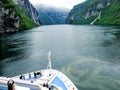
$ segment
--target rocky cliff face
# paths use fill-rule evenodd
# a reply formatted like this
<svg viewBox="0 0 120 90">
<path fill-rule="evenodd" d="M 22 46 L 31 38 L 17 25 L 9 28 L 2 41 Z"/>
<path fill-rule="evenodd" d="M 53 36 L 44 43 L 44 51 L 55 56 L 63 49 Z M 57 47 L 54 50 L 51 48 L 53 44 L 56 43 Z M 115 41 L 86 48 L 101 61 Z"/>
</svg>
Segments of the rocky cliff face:
<svg viewBox="0 0 120 90">
<path fill-rule="evenodd" d="M 39 20 L 38 16 L 38 12 L 37 11 L 29 1 L 30 0 L 12 0 L 18 7 L 19 5 L 19 8 L 25 11 L 25 14 L 31 18 L 32 18 L 33 21 L 38 24 L 40 23 Z"/>
<path fill-rule="evenodd" d="M 120 1 L 118 0 L 88 0 L 83 3 L 79 4 L 75 6 L 74 7 L 71 11 L 66 21 L 66 23 L 77 24 L 91 24 L 89 23 L 94 24 L 118 24 L 118 22 L 113 22 L 113 18 L 115 19 L 120 13 L 119 14 L 120 8 L 118 5 L 119 4 L 120 6 Z M 110 13 L 114 14 L 114 16 L 110 14 Z M 120 22 L 119 23 L 120 25 Z"/>
<path fill-rule="evenodd" d="M 7 7 L 2 7 L 1 5 L 0 10 L 0 32 L 9 32 L 7 33 L 12 32 L 18 31 L 19 26 L 20 28 L 21 19 L 12 8 L 7 8 L 9 7 L 5 8 Z"/>
<path fill-rule="evenodd" d="M 40 24 L 38 17 L 38 14 L 36 10 L 30 3 L 28 0 L 4 0 L 0 1 L 0 32 L 4 33 L 3 32 L 9 33 L 17 31 L 31 28 L 35 26 L 37 26 L 37 24 Z"/>
</svg>

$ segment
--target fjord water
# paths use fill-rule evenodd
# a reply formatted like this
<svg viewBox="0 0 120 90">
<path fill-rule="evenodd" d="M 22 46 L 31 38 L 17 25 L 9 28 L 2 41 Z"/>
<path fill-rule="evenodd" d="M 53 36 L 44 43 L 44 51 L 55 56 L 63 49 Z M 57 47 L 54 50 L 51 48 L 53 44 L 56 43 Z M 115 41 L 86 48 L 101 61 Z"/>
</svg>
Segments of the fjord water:
<svg viewBox="0 0 120 90">
<path fill-rule="evenodd" d="M 50 25 L 46 26 L 43 26 L 26 31 L 11 35 L 9 35 L 9 38 L 4 38 L 8 36 L 3 35 L 1 40 L 3 40 L 1 46 L 2 47 L 0 53 L 1 53 L 0 68 L 0 76 L 3 76 L 10 77 L 24 73 L 30 72 L 46 68 L 48 63 L 47 57 L 48 51 L 52 51 L 52 67 L 59 70 L 69 77 L 77 87 L 80 90 L 119 90 L 120 88 L 120 31 L 119 27 L 113 26 L 103 26 L 83 25 Z"/>
</svg>

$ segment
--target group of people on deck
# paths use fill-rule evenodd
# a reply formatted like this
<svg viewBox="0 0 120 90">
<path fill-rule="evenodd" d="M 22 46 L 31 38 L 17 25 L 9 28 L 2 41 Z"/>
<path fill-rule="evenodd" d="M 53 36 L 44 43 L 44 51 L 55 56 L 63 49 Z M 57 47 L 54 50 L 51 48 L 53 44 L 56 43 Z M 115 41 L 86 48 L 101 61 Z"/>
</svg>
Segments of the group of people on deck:
<svg viewBox="0 0 120 90">
<path fill-rule="evenodd" d="M 42 73 L 40 72 L 34 72 L 34 77 L 37 78 L 37 74 L 39 76 L 42 76 Z"/>
<path fill-rule="evenodd" d="M 37 78 L 37 76 L 42 76 L 42 75 L 41 71 L 37 72 L 34 72 L 34 78 Z M 23 80 L 25 80 L 25 76 L 23 75 L 22 74 L 19 78 Z M 29 73 L 29 79 L 31 79 L 32 75 L 31 77 L 31 73 Z"/>
<path fill-rule="evenodd" d="M 53 90 L 53 86 L 52 86 L 47 83 L 45 83 L 47 84 L 43 83 L 43 87 L 45 87 L 49 89 L 49 90 Z"/>
<path fill-rule="evenodd" d="M 21 79 L 25 80 L 25 76 L 23 75 L 21 75 L 20 78 Z"/>
</svg>

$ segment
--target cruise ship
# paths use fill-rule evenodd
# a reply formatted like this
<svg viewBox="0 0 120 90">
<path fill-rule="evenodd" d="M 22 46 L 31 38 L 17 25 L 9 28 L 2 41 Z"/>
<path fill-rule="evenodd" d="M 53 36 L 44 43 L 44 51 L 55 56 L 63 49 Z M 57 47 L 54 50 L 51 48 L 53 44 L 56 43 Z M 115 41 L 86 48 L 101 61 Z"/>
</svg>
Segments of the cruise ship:
<svg viewBox="0 0 120 90">
<path fill-rule="evenodd" d="M 73 83 L 66 75 L 59 71 L 54 69 L 52 69 L 51 60 L 51 51 L 49 51 L 48 56 L 48 64 L 47 69 L 37 71 L 24 74 L 13 77 L 8 78 L 6 77 L 0 77 L 0 90 L 78 90 L 76 86 Z"/>
</svg>

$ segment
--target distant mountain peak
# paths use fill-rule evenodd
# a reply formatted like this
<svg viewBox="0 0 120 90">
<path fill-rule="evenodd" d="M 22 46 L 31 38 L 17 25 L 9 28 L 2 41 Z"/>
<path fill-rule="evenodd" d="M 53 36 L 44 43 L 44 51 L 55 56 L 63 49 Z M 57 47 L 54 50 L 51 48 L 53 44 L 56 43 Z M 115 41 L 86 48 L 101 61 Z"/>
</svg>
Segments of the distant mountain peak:
<svg viewBox="0 0 120 90">
<path fill-rule="evenodd" d="M 64 8 L 60 8 L 52 6 L 48 6 L 41 4 L 38 6 L 39 5 L 35 6 L 39 14 L 39 19 L 40 19 L 42 24 L 44 25 L 49 24 L 64 24 L 65 22 L 65 20 L 67 16 L 70 11 L 70 9 Z"/>
</svg>

